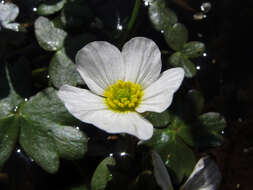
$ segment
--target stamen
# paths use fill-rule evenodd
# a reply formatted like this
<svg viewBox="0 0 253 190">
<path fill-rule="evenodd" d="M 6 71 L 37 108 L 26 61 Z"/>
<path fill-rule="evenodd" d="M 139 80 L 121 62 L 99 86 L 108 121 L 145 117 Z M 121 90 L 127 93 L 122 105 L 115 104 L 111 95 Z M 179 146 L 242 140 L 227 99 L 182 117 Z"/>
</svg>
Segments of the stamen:
<svg viewBox="0 0 253 190">
<path fill-rule="evenodd" d="M 130 111 L 135 111 L 135 108 L 139 105 L 141 101 L 143 96 L 143 92 L 140 85 L 127 81 L 119 80 L 117 83 L 113 84 L 107 89 L 104 91 L 105 101 L 106 105 L 111 109 L 115 111 L 123 112 Z"/>
</svg>

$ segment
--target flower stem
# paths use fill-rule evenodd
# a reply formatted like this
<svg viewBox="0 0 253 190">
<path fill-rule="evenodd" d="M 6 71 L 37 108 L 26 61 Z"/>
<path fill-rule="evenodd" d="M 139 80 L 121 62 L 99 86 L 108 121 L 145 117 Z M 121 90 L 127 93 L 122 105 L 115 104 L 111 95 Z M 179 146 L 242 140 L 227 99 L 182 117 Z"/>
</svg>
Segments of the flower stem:
<svg viewBox="0 0 253 190">
<path fill-rule="evenodd" d="M 139 12 L 139 11 L 141 4 L 141 0 L 136 0 L 135 3 L 134 8 L 133 10 L 130 18 L 125 31 L 123 35 L 122 36 L 121 41 L 120 39 L 119 44 L 120 46 L 124 44 L 126 40 L 134 25 Z"/>
<path fill-rule="evenodd" d="M 136 0 L 135 3 L 133 11 L 127 26 L 127 30 L 126 28 L 127 33 L 129 33 L 133 27 L 136 19 L 138 15 L 140 6 L 141 4 L 141 0 Z"/>
</svg>

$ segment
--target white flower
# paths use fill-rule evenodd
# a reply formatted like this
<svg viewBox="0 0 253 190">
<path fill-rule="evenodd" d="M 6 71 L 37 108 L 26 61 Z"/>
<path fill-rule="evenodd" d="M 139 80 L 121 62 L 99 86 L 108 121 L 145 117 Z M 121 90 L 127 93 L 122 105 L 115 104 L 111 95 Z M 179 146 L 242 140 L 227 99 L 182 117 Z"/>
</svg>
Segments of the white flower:
<svg viewBox="0 0 253 190">
<path fill-rule="evenodd" d="M 136 37 L 127 42 L 123 47 L 121 53 L 118 48 L 107 42 L 101 41 L 92 42 L 84 47 L 77 53 L 76 58 L 77 69 L 91 91 L 66 85 L 63 85 L 59 90 L 58 95 L 63 102 L 70 113 L 81 121 L 92 124 L 109 133 L 126 133 L 134 135 L 140 139 L 145 140 L 151 138 L 153 133 L 153 127 L 151 123 L 145 119 L 139 114 L 147 111 L 158 112 L 162 112 L 170 106 L 174 93 L 179 87 L 182 82 L 184 75 L 184 70 L 181 68 L 175 68 L 167 70 L 160 74 L 161 70 L 161 54 L 159 49 L 155 43 L 149 39 L 141 37 Z"/>
</svg>

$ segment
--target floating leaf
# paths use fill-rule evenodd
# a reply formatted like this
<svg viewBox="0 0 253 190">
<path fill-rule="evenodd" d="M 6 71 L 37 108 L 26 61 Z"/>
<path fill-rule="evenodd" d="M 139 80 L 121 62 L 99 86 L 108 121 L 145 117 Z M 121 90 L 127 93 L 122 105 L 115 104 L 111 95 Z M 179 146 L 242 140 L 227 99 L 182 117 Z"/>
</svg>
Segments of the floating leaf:
<svg viewBox="0 0 253 190">
<path fill-rule="evenodd" d="M 35 22 L 35 34 L 39 44 L 42 48 L 48 51 L 56 51 L 63 47 L 64 41 L 67 35 L 67 34 L 64 30 L 54 27 L 53 23 L 48 19 L 45 17 L 40 16 Z"/>
<path fill-rule="evenodd" d="M 76 66 L 68 56 L 66 55 L 65 50 L 64 48 L 58 51 L 57 51 L 50 62 L 49 69 L 50 80 L 52 83 L 56 88 L 60 88 L 62 85 L 67 84 L 74 86 L 75 86 L 78 84 L 84 84 L 84 83 L 76 69 Z"/>
<path fill-rule="evenodd" d="M 2 27 L 8 29 L 16 31 L 19 31 L 19 28 L 20 24 L 16 23 L 9 23 L 15 20 L 19 13 L 19 9 L 15 4 L 6 2 L 7 3 L 0 3 L 0 32 Z"/>
<path fill-rule="evenodd" d="M 165 40 L 167 43 L 173 50 L 178 51 L 182 49 L 185 44 L 188 40 L 188 31 L 184 25 L 180 23 L 177 23 L 172 26 L 167 26 L 164 30 L 164 36 Z"/>
<path fill-rule="evenodd" d="M 21 146 L 28 155 L 37 163 L 48 172 L 53 173 L 58 170 L 59 162 L 59 157 L 67 159 L 77 159 L 83 156 L 87 149 L 86 145 L 87 139 L 85 135 L 81 131 L 69 126 L 71 126 L 77 122 L 74 119 L 67 111 L 64 106 L 56 95 L 56 91 L 51 88 L 46 89 L 46 90 L 39 93 L 33 97 L 25 104 L 19 110 L 23 118 L 21 120 L 21 133 L 19 141 Z"/>
<path fill-rule="evenodd" d="M 192 173 L 185 183 L 180 189 L 181 190 L 198 190 L 202 189 L 209 190 L 214 190 L 218 189 L 219 185 L 221 181 L 221 174 L 215 162 L 207 156 L 200 159 L 196 165 Z"/>
<path fill-rule="evenodd" d="M 177 17 L 175 13 L 166 6 L 166 2 L 163 0 L 156 0 L 158 1 L 153 1 L 150 3 L 149 10 L 149 17 L 155 29 L 158 31 L 164 30 L 166 27 L 174 25 L 176 22 L 177 24 Z"/>
<path fill-rule="evenodd" d="M 201 42 L 196 41 L 192 41 L 187 43 L 186 43 L 183 48 L 182 51 L 183 54 L 190 58 L 195 58 L 200 56 L 204 53 L 205 49 L 205 44 Z"/>
<path fill-rule="evenodd" d="M 177 52 L 173 54 L 172 54 L 169 59 L 170 64 L 175 67 L 183 67 L 183 68 L 185 72 L 185 76 L 189 78 L 191 78 L 195 76 L 197 72 L 195 65 L 183 54 L 181 52 Z"/>
<path fill-rule="evenodd" d="M 165 129 L 156 129 L 151 139 L 144 143 L 148 145 L 158 152 L 165 164 L 169 169 L 172 178 L 175 183 L 177 184 L 181 183 L 181 182 L 185 176 L 189 176 L 192 171 L 195 164 L 196 163 L 195 156 L 191 149 L 186 146 L 176 135 L 176 133 L 173 129 L 167 128 Z"/>
<path fill-rule="evenodd" d="M 106 188 L 107 184 L 112 178 L 111 173 L 108 167 L 109 166 L 114 166 L 116 163 L 113 157 L 107 157 L 99 164 L 94 173 L 92 177 L 91 184 L 91 189 L 94 190 L 104 190 Z"/>
<path fill-rule="evenodd" d="M 19 143 L 26 153 L 37 163 L 48 172 L 53 173 L 57 171 L 59 166 L 59 158 L 73 159 L 77 159 L 83 156 L 87 149 L 87 138 L 82 132 L 70 126 L 80 124 L 67 111 L 62 103 L 57 96 L 55 90 L 51 88 L 45 90 L 32 97 L 29 101 L 25 102 L 17 92 L 21 93 L 22 86 L 26 90 L 27 80 L 23 79 L 30 75 L 23 72 L 24 67 L 18 67 L 22 64 L 7 64 L 9 65 L 2 64 L 0 67 L 0 89 L 1 87 L 0 96 L 0 153 L 0 167 L 2 167 L 4 163 L 9 157 L 15 146 L 17 139 L 19 135 Z M 16 72 L 18 68 L 20 72 Z"/>
<path fill-rule="evenodd" d="M 170 123 L 170 116 L 168 110 L 165 110 L 165 111 L 161 113 L 153 112 L 146 112 L 144 115 L 145 118 L 152 123 L 154 127 L 160 128 L 164 127 Z"/>
<path fill-rule="evenodd" d="M 167 170 L 161 158 L 157 152 L 153 151 L 151 153 L 154 173 L 154 175 L 158 185 L 160 186 L 162 190 L 173 190 L 173 188 L 171 180 Z"/>
<path fill-rule="evenodd" d="M 67 1 L 65 0 L 53 0 L 55 1 L 50 0 L 49 2 L 46 2 L 42 4 L 40 4 L 37 10 L 38 14 L 44 16 L 53 14 L 61 10 L 64 6 Z"/>
</svg>

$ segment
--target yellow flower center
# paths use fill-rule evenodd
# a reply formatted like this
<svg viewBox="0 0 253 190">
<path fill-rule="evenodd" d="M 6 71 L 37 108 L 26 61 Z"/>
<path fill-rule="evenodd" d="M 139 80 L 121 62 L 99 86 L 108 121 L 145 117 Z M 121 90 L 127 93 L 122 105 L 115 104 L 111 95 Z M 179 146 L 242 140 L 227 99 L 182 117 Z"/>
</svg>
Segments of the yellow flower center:
<svg viewBox="0 0 253 190">
<path fill-rule="evenodd" d="M 134 111 L 136 107 L 140 104 L 141 101 L 143 96 L 143 92 L 140 85 L 138 84 L 133 83 L 129 81 L 125 82 L 126 81 L 119 80 L 117 83 L 113 84 L 107 89 L 105 90 L 104 94 L 105 98 L 105 102 L 108 107 L 114 111 L 124 112 L 129 111 Z"/>
</svg>

